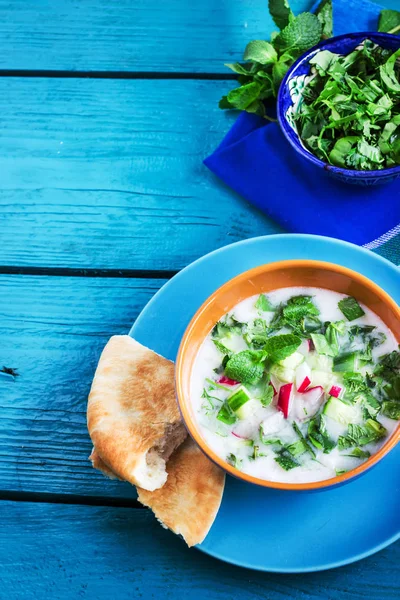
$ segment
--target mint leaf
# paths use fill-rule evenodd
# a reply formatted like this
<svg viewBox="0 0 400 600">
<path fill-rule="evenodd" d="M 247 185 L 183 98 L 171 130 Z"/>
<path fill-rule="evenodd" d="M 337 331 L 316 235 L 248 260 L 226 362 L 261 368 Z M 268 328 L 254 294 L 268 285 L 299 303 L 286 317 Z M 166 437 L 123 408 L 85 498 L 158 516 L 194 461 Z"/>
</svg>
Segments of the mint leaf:
<svg viewBox="0 0 400 600">
<path fill-rule="evenodd" d="M 272 44 L 266 41 L 260 40 L 253 40 L 247 45 L 243 56 L 244 60 L 248 60 L 259 63 L 263 65 L 267 65 L 275 62 L 279 59 L 276 51 Z"/>
<path fill-rule="evenodd" d="M 380 13 L 378 25 L 378 32 L 397 33 L 400 29 L 400 12 L 395 10 L 387 9 L 383 9 Z"/>
<path fill-rule="evenodd" d="M 224 67 L 225 66 L 227 67 L 236 73 L 241 75 L 250 76 L 251 74 L 251 65 L 243 65 L 239 63 L 225 63 Z"/>
<path fill-rule="evenodd" d="M 280 33 L 274 40 L 274 45 L 277 49 L 286 51 L 293 50 L 300 52 L 304 51 L 315 45 L 320 41 L 322 32 L 322 26 L 316 15 L 306 12 L 294 18 Z"/>
<path fill-rule="evenodd" d="M 254 306 L 258 310 L 264 312 L 272 312 L 275 310 L 267 296 L 263 294 L 261 294 L 258 298 Z"/>
<path fill-rule="evenodd" d="M 333 36 L 333 27 L 332 0 L 322 0 L 317 9 L 315 14 L 320 22 L 322 27 L 322 39 L 327 39 Z"/>
<path fill-rule="evenodd" d="M 338 302 L 338 307 L 348 321 L 352 321 L 365 315 L 365 313 L 355 298 L 351 297 L 348 297 L 343 299 Z"/>
<path fill-rule="evenodd" d="M 264 366 L 263 362 L 265 354 L 261 352 L 245 350 L 231 356 L 225 367 L 225 373 L 227 377 L 244 384 L 253 385 L 257 384 L 262 378 L 264 371 Z"/>
<path fill-rule="evenodd" d="M 258 97 L 260 93 L 262 87 L 260 83 L 255 81 L 234 89 L 229 92 L 227 96 L 227 99 L 231 106 L 237 109 L 244 110 L 254 102 Z"/>
<path fill-rule="evenodd" d="M 294 16 L 287 1 L 288 0 L 268 0 L 268 5 L 269 11 L 276 25 L 281 29 L 285 28 L 289 23 L 291 18 L 295 17 Z"/>
<path fill-rule="evenodd" d="M 277 362 L 283 360 L 295 352 L 301 343 L 301 338 L 294 334 L 283 334 L 268 338 L 264 346 L 264 349 L 267 354 L 269 359 L 273 362 Z"/>
</svg>

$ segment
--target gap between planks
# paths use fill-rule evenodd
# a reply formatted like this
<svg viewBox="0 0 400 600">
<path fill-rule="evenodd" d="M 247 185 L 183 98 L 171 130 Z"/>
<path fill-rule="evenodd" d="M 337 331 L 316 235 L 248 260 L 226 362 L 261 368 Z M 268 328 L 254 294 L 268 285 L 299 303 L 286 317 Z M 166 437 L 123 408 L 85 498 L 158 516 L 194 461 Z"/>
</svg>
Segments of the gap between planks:
<svg viewBox="0 0 400 600">
<path fill-rule="evenodd" d="M 114 497 L 98 496 L 88 496 L 50 493 L 30 492 L 0 491 L 0 501 L 32 502 L 52 504 L 75 505 L 103 506 L 107 507 L 130 508 L 144 510 L 144 506 L 134 499 L 130 499 Z"/>
<path fill-rule="evenodd" d="M 34 267 L 12 266 L 0 266 L 0 275 L 15 275 L 38 276 L 71 277 L 111 278 L 161 279 L 170 279 L 180 271 L 177 270 L 158 270 L 116 269 L 74 268 L 52 267 Z"/>
<path fill-rule="evenodd" d="M 156 79 L 167 80 L 217 80 L 228 81 L 237 79 L 237 75 L 233 73 L 197 73 L 175 72 L 156 72 L 136 71 L 132 72 L 114 71 L 89 71 L 37 70 L 9 69 L 0 69 L 0 77 L 6 77 L 47 78 L 78 78 L 101 79 L 126 79 L 130 80 L 137 79 L 158 80 Z"/>
</svg>

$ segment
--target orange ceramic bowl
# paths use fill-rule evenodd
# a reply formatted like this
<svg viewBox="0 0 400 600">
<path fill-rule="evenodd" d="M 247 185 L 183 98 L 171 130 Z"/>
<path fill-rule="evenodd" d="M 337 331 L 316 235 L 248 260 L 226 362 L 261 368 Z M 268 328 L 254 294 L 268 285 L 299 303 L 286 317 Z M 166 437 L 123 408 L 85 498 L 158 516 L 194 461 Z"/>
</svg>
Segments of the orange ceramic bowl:
<svg viewBox="0 0 400 600">
<path fill-rule="evenodd" d="M 184 335 L 179 349 L 176 366 L 176 387 L 179 406 L 186 426 L 190 434 L 208 457 L 227 472 L 242 480 L 265 487 L 287 490 L 304 490 L 321 489 L 345 482 L 358 476 L 380 461 L 400 440 L 400 424 L 382 447 L 365 462 L 347 473 L 322 481 L 298 484 L 270 481 L 254 477 L 235 469 L 209 448 L 202 436 L 197 424 L 190 398 L 190 389 L 191 375 L 195 359 L 202 343 L 220 318 L 235 307 L 238 303 L 251 296 L 282 288 L 298 286 L 306 286 L 323 288 L 353 296 L 363 303 L 378 315 L 392 331 L 398 342 L 400 341 L 400 308 L 388 294 L 366 277 L 352 270 L 332 263 L 309 260 L 286 260 L 263 265 L 245 272 L 234 278 L 215 291 L 205 302 L 193 317 Z"/>
</svg>

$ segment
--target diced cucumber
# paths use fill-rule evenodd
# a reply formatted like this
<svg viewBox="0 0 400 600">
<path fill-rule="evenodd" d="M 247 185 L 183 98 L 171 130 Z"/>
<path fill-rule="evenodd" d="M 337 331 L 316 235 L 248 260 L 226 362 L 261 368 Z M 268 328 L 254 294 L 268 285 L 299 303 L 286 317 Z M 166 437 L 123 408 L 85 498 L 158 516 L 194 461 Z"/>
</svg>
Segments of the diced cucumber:
<svg viewBox="0 0 400 600">
<path fill-rule="evenodd" d="M 291 368 L 287 368 L 279 364 L 274 364 L 270 370 L 270 374 L 272 375 L 282 382 L 287 383 L 293 383 L 295 379 L 295 370 Z"/>
<path fill-rule="evenodd" d="M 237 442 L 238 446 L 252 446 L 254 445 L 254 441 L 251 439 L 237 439 Z"/>
<path fill-rule="evenodd" d="M 227 398 L 227 402 L 230 408 L 235 412 L 246 403 L 250 400 L 251 396 L 247 389 L 243 386 L 242 386 L 236 390 Z"/>
<path fill-rule="evenodd" d="M 311 378 L 312 386 L 320 386 L 324 388 L 330 387 L 332 384 L 333 380 L 333 376 L 329 373 L 325 371 L 315 370 L 314 369 L 311 373 Z"/>
<path fill-rule="evenodd" d="M 359 411 L 356 406 L 346 404 L 341 400 L 331 395 L 324 407 L 323 412 L 326 416 L 343 425 L 348 425 L 348 424 L 357 422 L 359 418 Z"/>
<path fill-rule="evenodd" d="M 320 355 L 315 352 L 308 355 L 307 360 L 309 364 L 313 370 L 320 371 L 331 372 L 332 368 L 333 362 L 331 357 L 324 355 Z"/>
<path fill-rule="evenodd" d="M 248 401 L 235 411 L 235 413 L 239 419 L 245 419 L 250 417 L 256 410 L 260 408 L 261 405 L 259 401 L 260 400 L 252 399 Z"/>
<path fill-rule="evenodd" d="M 335 357 L 333 363 L 333 372 L 357 372 L 358 368 L 358 352 L 349 352 Z"/>
<path fill-rule="evenodd" d="M 283 360 L 279 362 L 279 366 L 280 365 L 286 369 L 296 369 L 305 359 L 304 355 L 301 353 L 296 351 Z"/>
</svg>

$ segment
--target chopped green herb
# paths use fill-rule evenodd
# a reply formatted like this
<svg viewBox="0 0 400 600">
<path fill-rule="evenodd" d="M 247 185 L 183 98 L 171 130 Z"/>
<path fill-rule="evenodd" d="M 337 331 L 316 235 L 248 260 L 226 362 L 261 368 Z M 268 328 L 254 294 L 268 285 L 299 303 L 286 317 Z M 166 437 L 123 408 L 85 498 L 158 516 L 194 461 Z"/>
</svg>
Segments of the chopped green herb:
<svg viewBox="0 0 400 600">
<path fill-rule="evenodd" d="M 264 371 L 264 366 L 265 354 L 260 351 L 245 350 L 231 356 L 226 365 L 225 370 L 227 377 L 245 384 L 257 384 L 262 378 Z"/>
<path fill-rule="evenodd" d="M 337 476 L 339 476 L 348 472 L 347 470 L 343 469 L 335 469 L 336 475 Z"/>
<path fill-rule="evenodd" d="M 378 29 L 379 32 L 396 33 L 400 33 L 400 12 L 390 9 L 383 9 L 380 14 L 379 18 Z"/>
<path fill-rule="evenodd" d="M 261 294 L 258 298 L 255 304 L 255 308 L 260 311 L 263 312 L 270 312 L 275 310 L 267 296 L 263 294 Z"/>
<path fill-rule="evenodd" d="M 226 459 L 228 463 L 237 469 L 240 470 L 243 461 L 242 460 L 238 458 L 233 453 L 229 453 Z"/>
<path fill-rule="evenodd" d="M 226 391 L 231 391 L 231 388 L 230 388 L 219 383 L 209 378 L 207 378 L 204 380 L 208 383 L 210 391 L 211 390 L 220 389 Z"/>
<path fill-rule="evenodd" d="M 400 401 L 384 401 L 382 405 L 382 414 L 392 419 L 396 420 L 400 420 Z"/>
<path fill-rule="evenodd" d="M 347 435 L 345 436 L 340 436 L 338 440 L 338 446 L 340 450 L 355 446 L 363 446 L 369 443 L 376 442 L 378 441 L 387 435 L 387 430 L 378 422 L 372 419 L 368 419 L 364 426 L 353 424 L 349 424 Z"/>
<path fill-rule="evenodd" d="M 370 453 L 369 451 L 361 450 L 363 449 L 357 447 L 353 449 L 351 453 L 346 455 L 346 456 L 360 458 L 360 459 L 369 458 L 371 454 Z"/>
<path fill-rule="evenodd" d="M 218 350 L 223 354 L 229 357 L 230 356 L 233 354 L 233 351 L 228 348 L 222 343 L 219 340 L 213 339 L 213 342 Z"/>
<path fill-rule="evenodd" d="M 299 466 L 299 463 L 294 460 L 290 456 L 281 454 L 283 455 L 278 455 L 274 460 L 286 471 L 288 471 Z"/>
<path fill-rule="evenodd" d="M 263 406 L 266 407 L 270 405 L 273 399 L 274 393 L 274 389 L 269 381 L 265 386 L 262 394 L 259 398 L 260 401 Z"/>
<path fill-rule="evenodd" d="M 297 336 L 293 334 L 283 334 L 268 338 L 264 346 L 264 349 L 267 354 L 269 359 L 273 362 L 277 362 L 283 360 L 295 352 L 301 343 L 301 339 Z"/>
<path fill-rule="evenodd" d="M 343 299 L 338 302 L 338 306 L 341 311 L 348 321 L 352 321 L 360 317 L 365 315 L 365 313 L 355 298 L 351 297 L 348 297 Z"/>
<path fill-rule="evenodd" d="M 310 453 L 315 459 L 316 455 L 313 449 L 308 442 L 295 421 L 292 421 L 292 426 L 294 430 L 295 431 L 306 448 L 306 451 Z"/>
<path fill-rule="evenodd" d="M 247 327 L 247 329 L 243 336 L 245 341 L 249 347 L 250 345 L 255 349 L 261 349 L 264 345 L 268 338 L 266 320 L 257 317 L 254 321 L 252 326 Z"/>
<path fill-rule="evenodd" d="M 323 453 L 328 454 L 336 445 L 334 441 L 330 439 L 327 433 L 324 417 L 323 415 L 320 415 L 312 419 L 311 419 L 308 425 L 308 437 L 311 443 L 318 449 L 323 451 Z"/>
<path fill-rule="evenodd" d="M 291 444 L 286 446 L 286 450 L 293 456 L 295 457 L 305 453 L 308 450 L 307 445 L 302 439 L 299 439 Z"/>
<path fill-rule="evenodd" d="M 313 342 L 315 349 L 318 352 L 316 353 L 334 357 L 338 353 L 329 343 L 325 335 L 318 333 L 311 333 L 311 338 Z"/>
</svg>

